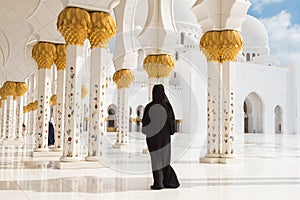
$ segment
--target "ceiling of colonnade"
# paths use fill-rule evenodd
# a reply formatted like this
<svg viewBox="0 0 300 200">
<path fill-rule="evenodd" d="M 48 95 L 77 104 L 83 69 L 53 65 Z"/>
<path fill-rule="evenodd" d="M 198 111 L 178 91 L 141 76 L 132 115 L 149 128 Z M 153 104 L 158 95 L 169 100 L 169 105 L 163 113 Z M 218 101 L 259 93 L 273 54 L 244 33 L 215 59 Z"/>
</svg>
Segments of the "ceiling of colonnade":
<svg viewBox="0 0 300 200">
<path fill-rule="evenodd" d="M 31 57 L 32 46 L 39 40 L 54 42 L 59 43 L 64 41 L 62 37 L 56 28 L 56 20 L 59 13 L 63 8 L 63 6 L 60 0 L 0 0 L 0 86 L 6 81 L 24 81 L 37 67 L 35 62 Z"/>
<path fill-rule="evenodd" d="M 31 51 L 34 44 L 39 41 L 46 41 L 58 43 L 63 43 L 64 39 L 57 30 L 56 25 L 57 17 L 62 9 L 67 5 L 74 3 L 76 5 L 82 4 L 100 6 L 97 4 L 109 4 L 106 2 L 91 0 L 0 0 L 0 86 L 6 81 L 23 81 L 33 72 L 37 70 L 37 66 L 35 62 L 31 57 Z M 196 0 L 174 0 L 174 16 L 176 21 L 179 22 L 196 23 L 196 19 L 190 10 L 190 8 Z M 147 0 L 138 0 L 136 16 L 135 17 L 135 26 L 143 26 L 147 16 Z"/>
<path fill-rule="evenodd" d="M 26 18 L 30 16 L 35 11 L 39 4 L 39 0 L 0 0 L 0 84 L 7 80 L 23 80 L 30 72 L 25 60 L 24 52 L 24 48 L 26 43 L 27 38 L 31 35 L 30 27 L 26 23 Z"/>
</svg>

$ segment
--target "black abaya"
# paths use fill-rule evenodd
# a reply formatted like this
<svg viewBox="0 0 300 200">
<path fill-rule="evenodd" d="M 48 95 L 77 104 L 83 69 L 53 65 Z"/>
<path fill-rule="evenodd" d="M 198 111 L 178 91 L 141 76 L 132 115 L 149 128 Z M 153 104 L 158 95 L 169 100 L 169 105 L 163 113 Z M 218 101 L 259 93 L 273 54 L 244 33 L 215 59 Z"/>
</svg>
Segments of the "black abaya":
<svg viewBox="0 0 300 200">
<path fill-rule="evenodd" d="M 49 131 L 48 136 L 48 146 L 53 145 L 54 145 L 55 141 L 54 136 L 54 127 L 52 123 L 53 122 L 49 122 L 49 126 L 48 133 Z"/>
<path fill-rule="evenodd" d="M 148 104 L 145 109 L 142 121 L 143 127 L 142 131 L 146 136 L 147 145 L 150 153 L 154 183 L 152 187 L 153 189 L 172 188 L 176 188 L 180 185 L 175 172 L 170 165 L 171 157 L 171 142 L 170 136 L 174 134 L 176 125 L 174 113 L 172 107 L 167 98 L 164 92 L 164 89 L 162 85 L 155 85 L 153 89 L 153 101 Z"/>
</svg>

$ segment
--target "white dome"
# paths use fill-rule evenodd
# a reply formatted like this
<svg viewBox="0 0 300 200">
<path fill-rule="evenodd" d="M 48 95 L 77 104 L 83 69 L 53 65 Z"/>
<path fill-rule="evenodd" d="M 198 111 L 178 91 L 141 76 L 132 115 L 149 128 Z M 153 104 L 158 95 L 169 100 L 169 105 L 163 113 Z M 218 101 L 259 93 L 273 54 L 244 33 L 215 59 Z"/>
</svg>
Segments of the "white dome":
<svg viewBox="0 0 300 200">
<path fill-rule="evenodd" d="M 242 30 L 241 33 L 243 38 L 244 44 L 244 49 L 261 48 L 259 49 L 264 48 L 269 49 L 268 44 L 269 46 L 269 40 L 267 31 L 264 25 L 256 18 L 252 16 L 248 15 L 247 15 L 245 20 L 242 26 Z"/>
</svg>

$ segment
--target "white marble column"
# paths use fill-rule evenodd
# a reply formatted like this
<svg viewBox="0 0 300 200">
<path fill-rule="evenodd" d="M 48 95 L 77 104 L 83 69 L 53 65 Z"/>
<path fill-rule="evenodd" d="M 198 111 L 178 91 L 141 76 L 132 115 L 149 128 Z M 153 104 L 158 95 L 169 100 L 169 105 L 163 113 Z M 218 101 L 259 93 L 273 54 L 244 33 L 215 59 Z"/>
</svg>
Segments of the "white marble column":
<svg viewBox="0 0 300 200">
<path fill-rule="evenodd" d="M 120 88 L 122 89 L 118 89 L 117 111 L 117 136 L 115 145 L 117 146 L 128 145 L 129 122 L 129 106 L 128 102 L 129 96 L 129 88 Z"/>
<path fill-rule="evenodd" d="M 129 105 L 128 101 L 129 97 L 129 88 L 131 84 L 134 79 L 134 76 L 131 70 L 127 69 L 122 69 L 115 72 L 115 73 L 113 77 L 114 81 L 116 84 L 118 88 L 117 111 L 117 133 L 116 142 L 114 146 L 118 148 L 124 146 L 128 145 L 129 121 Z"/>
<path fill-rule="evenodd" d="M 6 114 L 7 114 L 6 117 L 6 123 L 5 138 L 8 139 L 12 139 L 10 138 L 14 137 L 13 126 L 13 120 L 14 104 L 14 96 L 10 95 L 8 96 L 7 97 L 7 105 L 6 109 L 7 107 Z"/>
<path fill-rule="evenodd" d="M 34 136 L 35 138 L 33 124 L 35 122 L 33 122 L 35 117 L 34 116 L 34 109 L 33 111 L 32 106 L 33 102 L 32 102 L 27 106 L 28 108 L 28 125 L 27 130 L 28 128 L 28 133 L 30 136 Z"/>
<path fill-rule="evenodd" d="M 32 131 L 34 139 L 35 145 L 35 149 L 39 148 L 38 147 L 38 109 L 36 105 L 38 104 L 36 100 L 34 104 L 35 106 L 35 107 L 32 114 Z"/>
<path fill-rule="evenodd" d="M 80 132 L 81 96 L 81 79 L 79 73 L 83 65 L 83 60 L 82 56 L 83 51 L 83 47 L 79 46 L 71 45 L 66 46 L 66 81 L 65 88 L 66 86 L 65 101 L 65 114 L 64 133 L 63 156 L 59 159 L 62 161 L 80 161 L 78 149 L 79 143 L 80 136 L 82 133 Z"/>
<path fill-rule="evenodd" d="M 208 153 L 205 158 L 201 158 L 199 162 L 218 163 L 226 163 L 233 156 L 234 150 L 233 146 L 234 144 L 233 132 L 235 131 L 234 126 L 234 117 L 235 113 L 234 108 L 234 84 L 232 80 L 234 73 L 226 62 L 236 62 L 237 56 L 242 49 L 243 45 L 242 38 L 239 31 L 244 20 L 247 12 L 251 4 L 250 1 L 243 1 L 235 0 L 228 2 L 227 6 L 222 6 L 222 0 L 210 1 L 212 0 L 204 0 L 198 1 L 191 8 L 195 15 L 199 24 L 202 28 L 203 34 L 200 41 L 200 47 L 209 62 L 215 62 L 219 69 L 219 76 L 214 79 L 210 76 L 209 84 L 213 85 L 219 85 L 219 91 L 209 91 L 208 101 L 212 101 L 208 105 L 208 119 Z M 218 137 L 215 129 L 217 125 L 214 120 L 219 121 L 219 126 Z M 239 16 L 234 15 L 233 9 L 239 9 Z M 220 158 L 214 158 L 215 155 L 211 156 L 215 152 L 220 153 Z M 219 95 L 219 102 L 214 106 L 215 99 L 218 98 Z M 214 148 L 218 144 L 218 149 Z M 215 112 L 217 108 L 219 113 Z M 208 66 L 210 71 L 211 66 Z"/>
<path fill-rule="evenodd" d="M 1 137 L 0 137 L 1 139 L 5 139 L 6 137 L 6 132 L 5 134 L 6 127 L 7 111 L 7 101 L 6 97 L 7 99 L 6 95 L 1 95 L 2 101 L 2 109 L 1 107 L 2 113 L 2 118 L 1 125 L 2 123 L 1 130 Z"/>
<path fill-rule="evenodd" d="M 2 112 L 2 99 L 0 99 L 0 141 L 2 138 L 2 120 L 3 122 L 2 117 L 3 117 Z"/>
<path fill-rule="evenodd" d="M 25 111 L 23 108 L 23 118 L 22 131 L 23 134 L 23 123 L 25 126 L 25 130 L 24 134 L 26 135 L 24 135 L 25 137 L 28 133 L 28 123 L 29 113 L 27 109 L 27 107 Z"/>
<path fill-rule="evenodd" d="M 23 96 L 19 96 L 17 97 L 17 101 L 16 118 L 16 139 L 21 139 L 22 137 L 22 133 L 23 127 L 22 129 L 23 121 Z"/>
<path fill-rule="evenodd" d="M 58 150 L 62 150 L 63 146 L 63 142 L 64 124 L 64 120 L 65 100 L 65 70 L 58 70 L 57 77 L 57 88 L 59 88 L 57 92 L 57 99 L 56 112 L 57 110 L 56 119 L 55 142 L 55 149 Z"/>
<path fill-rule="evenodd" d="M 109 56 L 108 43 L 111 38 L 116 34 L 116 26 L 115 22 L 113 18 L 109 13 L 101 12 L 90 12 L 93 27 L 89 36 L 89 40 L 92 48 L 91 55 L 90 78 L 90 90 L 89 123 L 88 151 L 88 155 L 86 158 L 87 161 L 96 161 L 97 157 L 101 156 L 103 152 L 102 145 L 103 144 L 104 126 L 105 121 L 104 114 L 105 111 L 104 104 L 106 84 L 106 71 L 108 66 L 112 61 Z M 105 26 L 101 25 L 103 24 L 108 24 Z"/>
<path fill-rule="evenodd" d="M 38 142 L 37 140 L 38 136 L 38 125 L 37 121 L 38 117 L 37 118 L 38 114 L 38 102 L 37 100 L 33 102 L 32 101 L 31 108 L 31 122 L 30 120 L 31 128 L 31 133 L 33 138 L 34 136 L 35 144 L 35 149 L 39 147 L 37 146 Z"/>
<path fill-rule="evenodd" d="M 234 119 L 236 115 L 235 104 L 235 63 L 233 62 L 227 62 L 223 63 L 221 67 L 222 67 L 222 85 L 223 87 L 221 92 L 222 96 L 222 149 L 222 153 L 221 157 L 228 158 L 233 158 L 235 153 L 234 144 L 234 138 L 235 126 Z"/>
<path fill-rule="evenodd" d="M 57 22 L 57 30 L 61 33 L 65 40 L 67 45 L 66 50 L 66 74 L 65 89 L 66 87 L 65 96 L 65 103 L 63 135 L 63 154 L 59 161 L 66 162 L 80 161 L 79 154 L 79 139 L 82 133 L 80 129 L 81 97 L 81 82 L 80 71 L 83 65 L 83 47 L 85 39 L 87 39 L 91 19 L 89 13 L 85 10 L 80 8 L 72 7 L 67 7 L 61 11 L 58 17 Z"/>
<path fill-rule="evenodd" d="M 15 130 L 12 128 L 14 127 L 13 125 L 14 111 L 15 113 L 14 106 L 14 98 L 16 95 L 16 82 L 6 81 L 3 86 L 3 87 L 5 90 L 7 96 L 6 115 L 6 125 L 5 134 L 5 138 L 8 139 L 14 138 L 15 134 Z"/>
<path fill-rule="evenodd" d="M 87 161 L 97 161 L 98 157 L 102 155 L 102 146 L 104 131 L 104 125 L 105 121 L 104 114 L 105 111 L 104 104 L 106 84 L 106 76 L 107 60 L 106 58 L 108 54 L 107 49 L 101 48 L 93 48 L 91 54 L 90 79 L 90 101 L 89 124 L 88 149 L 88 155 L 86 158 Z"/>
<path fill-rule="evenodd" d="M 57 69 L 57 82 L 56 103 L 56 116 L 55 121 L 56 125 L 55 130 L 55 151 L 62 151 L 63 145 L 64 122 L 65 99 L 65 90 L 66 70 L 66 45 L 56 45 L 56 49 L 57 57 L 55 61 L 55 62 Z"/>
<path fill-rule="evenodd" d="M 22 127 L 24 120 L 24 115 L 23 110 L 24 96 L 28 88 L 27 84 L 24 82 L 18 82 L 16 86 L 17 99 L 16 112 L 16 139 L 20 139 L 22 138 L 23 126 Z"/>
<path fill-rule="evenodd" d="M 38 70 L 38 80 L 39 78 L 38 87 L 38 116 L 38 120 L 36 123 L 38 124 L 37 143 L 37 147 L 34 151 L 48 151 L 48 131 L 50 116 L 50 105 L 51 83 L 51 71 L 48 69 L 43 69 L 43 68 Z"/>
<path fill-rule="evenodd" d="M 220 111 L 221 113 L 220 106 L 220 78 L 219 80 L 220 74 L 220 67 L 219 63 L 213 62 L 209 62 L 208 65 L 208 87 L 207 110 L 207 153 L 206 157 L 213 157 L 211 158 L 219 157 L 221 153 L 221 142 L 220 140 L 221 136 L 220 125 L 221 127 L 220 116 Z"/>
<path fill-rule="evenodd" d="M 33 151 L 38 152 L 48 151 L 48 134 L 50 115 L 50 106 L 51 84 L 51 69 L 54 62 L 54 58 L 56 54 L 56 47 L 54 44 L 46 42 L 39 42 L 34 45 L 32 52 L 32 56 L 35 60 L 38 66 L 38 114 L 37 118 L 38 132 L 36 136 L 37 138 L 37 148 Z"/>
<path fill-rule="evenodd" d="M 11 138 L 13 139 L 17 139 L 17 134 L 18 136 L 17 129 L 17 95 L 14 96 L 13 106 L 12 121 L 12 132 L 13 134 Z"/>
</svg>

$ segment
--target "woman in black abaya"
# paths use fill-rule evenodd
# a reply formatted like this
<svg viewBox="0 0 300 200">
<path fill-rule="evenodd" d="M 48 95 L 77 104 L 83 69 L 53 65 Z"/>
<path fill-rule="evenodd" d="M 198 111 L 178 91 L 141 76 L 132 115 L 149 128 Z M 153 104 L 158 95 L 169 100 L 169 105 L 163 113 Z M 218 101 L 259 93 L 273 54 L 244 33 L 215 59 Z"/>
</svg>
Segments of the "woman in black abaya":
<svg viewBox="0 0 300 200">
<path fill-rule="evenodd" d="M 145 108 L 143 117 L 142 122 L 143 126 L 142 131 L 146 136 L 147 145 L 150 152 L 153 176 L 154 182 L 150 189 L 176 188 L 180 185 L 175 172 L 170 165 L 171 157 L 171 149 L 170 136 L 174 134 L 176 125 L 174 113 L 171 105 L 164 91 L 163 85 L 154 85 L 152 93 L 152 101 Z"/>
</svg>

